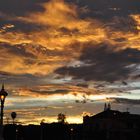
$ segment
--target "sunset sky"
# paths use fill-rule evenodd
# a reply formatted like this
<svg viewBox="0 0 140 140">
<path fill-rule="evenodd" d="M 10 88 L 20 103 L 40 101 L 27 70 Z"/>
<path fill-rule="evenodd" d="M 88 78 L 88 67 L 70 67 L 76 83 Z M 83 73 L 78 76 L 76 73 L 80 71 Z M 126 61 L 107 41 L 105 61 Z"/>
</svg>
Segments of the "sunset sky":
<svg viewBox="0 0 140 140">
<path fill-rule="evenodd" d="M 129 110 L 132 113 L 140 114 L 140 0 L 0 0 L 0 84 L 4 83 L 6 91 L 9 93 L 5 103 L 5 122 L 9 118 L 12 111 L 17 112 L 17 120 L 23 124 L 28 124 L 30 123 L 39 124 L 43 118 L 47 122 L 52 122 L 57 121 L 57 113 L 66 113 L 68 123 L 82 123 L 82 116 L 86 113 L 93 115 L 103 110 L 104 104 L 106 102 L 110 102 L 113 109 L 123 111 Z"/>
</svg>

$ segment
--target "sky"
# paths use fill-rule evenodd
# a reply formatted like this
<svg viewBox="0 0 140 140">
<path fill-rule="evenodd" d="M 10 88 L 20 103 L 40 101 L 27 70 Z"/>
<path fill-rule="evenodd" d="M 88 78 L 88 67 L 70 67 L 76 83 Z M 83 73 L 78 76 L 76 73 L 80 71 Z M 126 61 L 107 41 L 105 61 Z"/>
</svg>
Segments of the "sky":
<svg viewBox="0 0 140 140">
<path fill-rule="evenodd" d="M 82 117 L 86 114 L 93 115 L 103 110 L 105 103 L 111 103 L 112 109 L 116 110 L 125 111 L 135 114 L 140 114 L 140 7 L 140 0 L 52 0 L 0 0 L 0 84 L 4 83 L 6 91 L 9 93 L 6 99 L 5 106 L 5 114 L 4 119 L 6 123 L 11 120 L 10 116 L 11 112 L 17 112 L 17 117 L 16 121 L 22 124 L 39 124 L 43 120 L 48 123 L 57 121 L 57 114 L 62 113 L 66 114 L 68 123 L 82 123 Z"/>
</svg>

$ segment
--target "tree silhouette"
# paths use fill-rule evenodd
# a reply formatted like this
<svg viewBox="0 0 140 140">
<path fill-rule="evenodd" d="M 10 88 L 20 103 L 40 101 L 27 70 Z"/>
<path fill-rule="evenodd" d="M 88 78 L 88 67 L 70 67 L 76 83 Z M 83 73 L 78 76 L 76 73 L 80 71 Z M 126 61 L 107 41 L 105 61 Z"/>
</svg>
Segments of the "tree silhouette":
<svg viewBox="0 0 140 140">
<path fill-rule="evenodd" d="M 16 112 L 12 112 L 11 115 L 11 116 L 13 120 L 13 125 L 15 122 L 14 121 L 17 115 Z"/>
<path fill-rule="evenodd" d="M 63 123 L 64 124 L 66 120 L 66 115 L 62 113 L 60 113 L 59 112 L 58 117 L 57 119 L 59 123 Z"/>
</svg>

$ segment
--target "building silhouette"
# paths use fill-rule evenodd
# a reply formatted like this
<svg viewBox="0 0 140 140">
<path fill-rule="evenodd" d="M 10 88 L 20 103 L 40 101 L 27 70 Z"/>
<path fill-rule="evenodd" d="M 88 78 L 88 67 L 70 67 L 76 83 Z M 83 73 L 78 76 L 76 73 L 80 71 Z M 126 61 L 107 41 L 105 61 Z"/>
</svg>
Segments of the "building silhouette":
<svg viewBox="0 0 140 140">
<path fill-rule="evenodd" d="M 106 103 L 105 106 L 104 111 L 101 112 L 93 116 L 85 116 L 83 119 L 83 126 L 84 140 L 91 140 L 94 138 L 108 140 L 136 140 L 140 139 L 140 133 L 139 135 L 140 129 L 140 115 L 131 114 L 128 112 L 122 112 L 114 110 L 111 110 L 111 106 L 109 103 L 107 107 Z"/>
<path fill-rule="evenodd" d="M 112 110 L 111 108 L 111 104 L 105 104 L 104 109 L 103 111 L 93 116 L 84 116 L 83 119 L 83 124 L 70 124 L 58 122 L 59 123 L 49 123 L 51 124 L 46 123 L 42 123 L 39 125 L 27 125 L 25 126 L 13 124 L 9 124 L 4 126 L 3 134 L 4 140 L 58 140 L 56 139 L 65 140 L 140 140 L 140 115 L 132 114 L 131 115 L 128 111 L 126 112 L 121 112 L 116 110 Z"/>
</svg>

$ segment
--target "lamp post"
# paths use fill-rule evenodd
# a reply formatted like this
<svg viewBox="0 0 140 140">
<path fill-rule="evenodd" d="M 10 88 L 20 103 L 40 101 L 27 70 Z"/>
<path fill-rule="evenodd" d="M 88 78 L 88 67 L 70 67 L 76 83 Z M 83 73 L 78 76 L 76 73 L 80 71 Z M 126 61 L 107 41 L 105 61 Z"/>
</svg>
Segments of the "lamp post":
<svg viewBox="0 0 140 140">
<path fill-rule="evenodd" d="M 1 111 L 0 118 L 1 116 L 0 123 L 2 126 L 3 124 L 3 117 L 4 113 L 3 112 L 5 99 L 8 94 L 5 90 L 4 88 L 4 84 L 3 83 L 2 88 L 0 92 L 0 96 L 1 106 Z"/>
</svg>

